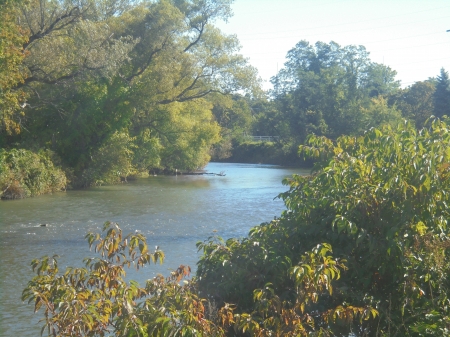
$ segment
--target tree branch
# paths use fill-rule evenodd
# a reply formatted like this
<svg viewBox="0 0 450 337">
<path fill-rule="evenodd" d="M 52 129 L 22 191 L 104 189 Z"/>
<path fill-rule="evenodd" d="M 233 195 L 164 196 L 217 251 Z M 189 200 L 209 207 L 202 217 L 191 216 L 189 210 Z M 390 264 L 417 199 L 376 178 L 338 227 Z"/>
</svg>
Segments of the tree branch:
<svg viewBox="0 0 450 337">
<path fill-rule="evenodd" d="M 207 22 L 208 21 L 205 21 L 201 23 L 201 27 L 200 29 L 196 27 L 195 28 L 199 33 L 196 39 L 189 44 L 184 50 L 183 52 L 185 52 L 189 51 L 190 48 L 197 44 L 200 40 L 203 34 L 205 26 L 206 26 Z"/>
<path fill-rule="evenodd" d="M 76 21 L 76 20 L 82 16 L 82 12 L 80 12 L 79 7 L 75 6 L 69 11 L 55 19 L 55 21 L 49 25 L 47 29 L 44 29 L 45 24 L 41 23 L 40 31 L 34 33 L 30 36 L 28 41 L 22 46 L 25 50 L 29 45 L 35 41 L 44 37 L 54 31 L 60 30 Z M 32 28 L 30 23 L 28 22 L 29 27 L 31 32 L 33 32 Z M 62 21 L 69 18 L 71 19 L 64 22 Z M 61 21 L 62 23 L 60 26 L 56 27 Z M 27 19 L 27 16 L 24 12 L 24 14 Z M 41 14 L 42 18 L 43 21 L 43 14 Z M 79 12 L 75 14 L 74 12 Z"/>
</svg>

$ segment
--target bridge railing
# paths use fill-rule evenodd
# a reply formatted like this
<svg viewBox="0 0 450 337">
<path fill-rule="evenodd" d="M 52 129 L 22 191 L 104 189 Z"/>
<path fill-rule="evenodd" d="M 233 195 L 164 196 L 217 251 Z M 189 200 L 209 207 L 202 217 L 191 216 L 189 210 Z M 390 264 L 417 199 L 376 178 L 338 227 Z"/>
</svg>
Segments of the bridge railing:
<svg viewBox="0 0 450 337">
<path fill-rule="evenodd" d="M 251 139 L 253 141 L 267 142 L 271 142 L 278 141 L 280 137 L 278 136 L 247 136 L 247 138 Z"/>
</svg>

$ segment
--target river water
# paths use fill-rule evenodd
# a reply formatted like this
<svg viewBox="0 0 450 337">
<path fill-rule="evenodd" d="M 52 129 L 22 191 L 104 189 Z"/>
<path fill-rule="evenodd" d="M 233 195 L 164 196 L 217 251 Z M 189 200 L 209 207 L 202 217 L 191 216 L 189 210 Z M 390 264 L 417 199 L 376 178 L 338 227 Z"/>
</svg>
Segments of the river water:
<svg viewBox="0 0 450 337">
<path fill-rule="evenodd" d="M 165 274 L 183 264 L 190 265 L 194 271 L 198 255 L 195 244 L 215 234 L 225 238 L 245 236 L 251 227 L 279 216 L 284 208 L 283 202 L 275 197 L 288 188 L 280 183 L 282 179 L 295 173 L 304 175 L 308 172 L 297 169 L 289 169 L 268 165 L 210 163 L 206 168 L 207 172 L 217 173 L 224 172 L 227 176 L 155 176 L 119 185 L 59 193 L 21 200 L 0 202 L 0 336 L 39 336 L 42 324 L 38 322 L 43 313 L 33 314 L 33 305 L 20 302 L 21 291 L 33 276 L 30 265 L 32 259 L 46 255 L 58 254 L 60 272 L 67 266 L 80 266 L 83 257 L 94 256 L 83 237 L 89 231 L 100 232 L 104 222 L 108 220 L 118 222 L 125 233 L 139 231 L 145 235 L 150 247 L 158 245 L 166 255 L 164 264 L 145 268 L 137 273 L 131 271 L 128 275 L 141 283 L 158 273 Z M 48 224 L 44 228 L 39 224 Z"/>
</svg>

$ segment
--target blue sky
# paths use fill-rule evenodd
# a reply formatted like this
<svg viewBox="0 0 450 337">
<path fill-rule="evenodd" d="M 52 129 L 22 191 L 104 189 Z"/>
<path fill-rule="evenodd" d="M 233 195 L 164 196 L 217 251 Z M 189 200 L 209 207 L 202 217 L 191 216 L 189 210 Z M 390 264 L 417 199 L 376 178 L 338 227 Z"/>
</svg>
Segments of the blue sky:
<svg viewBox="0 0 450 337">
<path fill-rule="evenodd" d="M 318 41 L 327 42 L 334 41 L 341 45 L 363 45 L 370 53 L 371 60 L 378 63 L 383 63 L 397 71 L 397 80 L 401 80 L 402 88 L 427 78 L 437 76 L 442 66 L 450 72 L 450 32 L 446 32 L 450 27 L 450 0 L 268 0 L 235 0 L 232 6 L 234 15 L 227 23 L 219 22 L 215 23 L 225 34 L 236 34 L 242 45 L 241 54 L 249 58 L 250 64 L 257 68 L 267 90 L 270 86 L 269 79 L 284 65 L 286 53 L 301 40 L 306 40 L 313 44 Z"/>
</svg>

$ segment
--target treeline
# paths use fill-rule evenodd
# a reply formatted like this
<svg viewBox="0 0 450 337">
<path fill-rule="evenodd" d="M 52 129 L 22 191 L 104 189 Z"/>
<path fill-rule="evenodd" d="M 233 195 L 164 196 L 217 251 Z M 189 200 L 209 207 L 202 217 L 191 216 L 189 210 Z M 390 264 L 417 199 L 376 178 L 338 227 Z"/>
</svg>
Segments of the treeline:
<svg viewBox="0 0 450 337">
<path fill-rule="evenodd" d="M 272 80 L 273 89 L 268 93 L 269 99 L 248 101 L 252 114 L 252 122 L 247 134 L 278 137 L 279 142 L 271 145 L 274 149 L 274 157 L 288 162 L 299 163 L 297 156 L 298 146 L 305 143 L 308 136 L 313 134 L 334 139 L 342 135 L 361 135 L 365 130 L 385 124 L 394 125 L 405 119 L 413 122 L 417 129 L 422 128 L 426 120 L 432 116 L 441 117 L 450 113 L 450 84 L 447 72 L 442 68 L 439 76 L 415 83 L 409 87 L 402 89 L 399 81 L 395 80 L 396 72 L 386 65 L 375 63 L 370 60 L 368 51 L 362 46 L 341 46 L 334 42 L 328 43 L 318 42 L 312 45 L 306 41 L 300 41 L 287 55 L 287 63 Z M 231 160 L 242 157 L 251 158 L 249 148 L 257 151 L 261 146 L 244 139 L 239 139 L 233 143 L 236 149 Z"/>
<path fill-rule="evenodd" d="M 419 130 L 430 116 L 442 117 L 450 112 L 449 75 L 442 69 L 440 75 L 403 89 L 395 78 L 396 72 L 385 65 L 372 62 L 364 46 L 341 46 L 334 42 L 312 44 L 302 40 L 288 53 L 286 65 L 272 80 L 273 90 L 263 94 L 256 72 L 238 52 L 239 44 L 234 36 L 226 36 L 213 26 L 216 20 L 225 20 L 231 15 L 230 0 L 168 0 L 137 2 L 127 0 L 81 1 L 8 0 L 0 6 L 0 108 L 1 116 L 0 145 L 3 150 L 1 158 L 7 158 L 11 149 L 22 150 L 15 154 L 30 158 L 46 153 L 43 164 L 49 157 L 59 169 L 60 181 L 67 181 L 73 188 L 116 182 L 151 171 L 195 170 L 204 166 L 212 158 L 216 160 L 265 162 L 285 164 L 308 164 L 297 157 L 297 148 L 312 134 L 335 139 L 342 135 L 361 135 L 365 130 L 385 124 L 394 125 L 404 119 L 411 120 Z M 49 188 L 33 189 L 27 187 L 34 177 L 31 173 L 1 159 L 0 188 L 1 198 L 44 193 Z M 277 142 L 262 145 L 249 142 L 248 135 L 276 136 Z M 17 186 L 20 190 L 12 191 L 10 186 Z M 62 186 L 54 186 L 49 190 L 58 190 Z"/>
<path fill-rule="evenodd" d="M 2 3 L 0 10 L 0 19 L 2 36 L 0 54 L 1 63 L 0 74 L 1 91 L 0 96 L 1 121 L 0 146 L 5 149 L 21 148 L 37 153 L 44 149 L 54 153 L 74 187 L 79 187 L 102 183 L 109 183 L 156 168 L 164 170 L 191 170 L 205 165 L 210 160 L 209 147 L 220 139 L 220 128 L 212 113 L 214 107 L 233 105 L 230 93 L 237 92 L 258 95 L 258 83 L 255 70 L 238 54 L 239 44 L 235 37 L 222 34 L 213 24 L 215 20 L 226 20 L 230 14 L 230 0 L 161 1 L 139 2 L 118 0 L 98 1 L 54 1 L 32 0 Z M 10 178 L 2 171 L 2 191 Z"/>
</svg>

